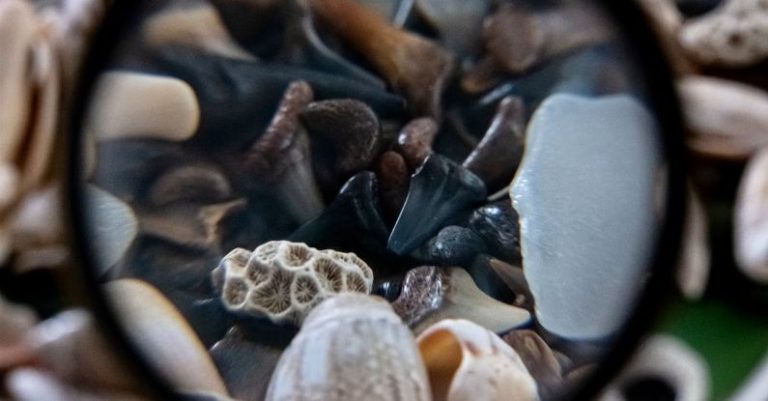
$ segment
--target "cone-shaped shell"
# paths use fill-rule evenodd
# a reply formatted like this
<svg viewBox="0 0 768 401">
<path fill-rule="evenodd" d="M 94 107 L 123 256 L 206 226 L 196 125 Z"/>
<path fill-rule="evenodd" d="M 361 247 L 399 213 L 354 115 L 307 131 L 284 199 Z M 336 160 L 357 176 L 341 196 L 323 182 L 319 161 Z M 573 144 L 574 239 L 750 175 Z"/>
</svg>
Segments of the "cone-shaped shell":
<svg viewBox="0 0 768 401">
<path fill-rule="evenodd" d="M 391 401 L 399 400 L 420 401 L 431 400 L 426 373 L 411 333 L 383 299 L 354 293 L 345 293 L 327 300 L 320 304 L 307 318 L 302 329 L 283 354 L 273 375 L 266 397 L 266 401 Z"/>
<path fill-rule="evenodd" d="M 468 401 L 475 400 L 498 401 L 531 401 L 539 399 L 535 380 L 531 376 L 517 353 L 494 333 L 470 321 L 446 319 L 432 326 L 420 335 L 417 339 L 420 351 L 425 363 L 435 401 Z"/>
</svg>

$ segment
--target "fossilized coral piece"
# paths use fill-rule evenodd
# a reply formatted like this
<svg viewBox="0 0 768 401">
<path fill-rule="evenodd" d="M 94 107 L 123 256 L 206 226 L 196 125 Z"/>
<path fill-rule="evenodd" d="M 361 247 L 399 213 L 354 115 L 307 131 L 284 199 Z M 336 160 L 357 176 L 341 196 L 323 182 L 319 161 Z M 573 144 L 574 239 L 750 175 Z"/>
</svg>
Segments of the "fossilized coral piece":
<svg viewBox="0 0 768 401">
<path fill-rule="evenodd" d="M 353 253 L 344 253 L 331 250 L 320 250 L 310 247 L 305 244 L 286 241 L 271 241 L 257 247 L 253 252 L 240 248 L 235 249 L 223 258 L 220 264 L 213 272 L 214 285 L 220 290 L 222 300 L 227 309 L 248 314 L 265 315 L 275 323 L 292 322 L 300 325 L 311 309 L 321 301 L 337 293 L 346 292 L 370 293 L 373 282 L 373 272 L 367 264 Z"/>
</svg>

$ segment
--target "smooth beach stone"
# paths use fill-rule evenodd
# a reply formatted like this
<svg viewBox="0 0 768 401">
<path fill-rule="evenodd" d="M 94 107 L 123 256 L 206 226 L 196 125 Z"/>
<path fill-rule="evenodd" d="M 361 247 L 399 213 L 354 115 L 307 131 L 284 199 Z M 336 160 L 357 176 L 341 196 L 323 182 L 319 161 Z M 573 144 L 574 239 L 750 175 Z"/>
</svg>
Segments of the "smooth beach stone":
<svg viewBox="0 0 768 401">
<path fill-rule="evenodd" d="M 520 167 L 510 189 L 513 206 L 520 216 L 521 244 L 525 275 L 535 300 L 537 317 L 544 328 L 562 337 L 584 339 L 602 338 L 617 330 L 633 307 L 649 263 L 657 224 L 654 215 L 654 179 L 658 164 L 659 147 L 653 116 L 635 99 L 622 94 L 594 99 L 557 93 L 546 99 L 534 114 L 527 133 L 527 147 Z"/>
</svg>

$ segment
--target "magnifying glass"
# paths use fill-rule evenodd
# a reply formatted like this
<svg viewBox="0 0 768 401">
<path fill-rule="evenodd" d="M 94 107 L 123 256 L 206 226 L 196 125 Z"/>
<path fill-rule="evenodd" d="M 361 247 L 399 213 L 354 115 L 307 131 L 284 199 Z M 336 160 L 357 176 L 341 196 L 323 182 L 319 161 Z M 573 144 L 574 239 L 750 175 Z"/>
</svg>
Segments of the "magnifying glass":
<svg viewBox="0 0 768 401">
<path fill-rule="evenodd" d="M 218 0 L 117 3 L 88 64 L 73 149 L 73 214 L 88 288 L 102 317 L 159 389 L 195 399 L 284 400 L 361 400 L 569 399 L 594 396 L 629 354 L 664 294 L 666 273 L 671 272 L 682 213 L 678 111 L 664 61 L 637 8 L 592 1 L 320 0 L 296 1 Z"/>
</svg>

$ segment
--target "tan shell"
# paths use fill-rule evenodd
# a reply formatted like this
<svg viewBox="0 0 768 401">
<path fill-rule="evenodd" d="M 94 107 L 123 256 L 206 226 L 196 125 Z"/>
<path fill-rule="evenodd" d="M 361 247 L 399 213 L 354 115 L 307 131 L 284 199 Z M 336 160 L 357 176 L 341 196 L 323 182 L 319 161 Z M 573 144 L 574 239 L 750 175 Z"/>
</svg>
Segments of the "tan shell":
<svg viewBox="0 0 768 401">
<path fill-rule="evenodd" d="M 742 272 L 754 280 L 763 283 L 768 283 L 768 148 L 759 152 L 751 159 L 743 176 L 737 196 L 735 208 L 734 225 L 734 251 L 736 261 Z"/>
<path fill-rule="evenodd" d="M 702 17 L 691 21 L 684 25 L 679 35 L 679 40 L 682 46 L 693 59 L 700 64 L 733 67 L 749 66 L 768 58 L 768 11 L 763 0 L 729 0 L 716 10 Z"/>
<path fill-rule="evenodd" d="M 273 375 L 265 400 L 270 401 L 391 401 L 401 400 L 416 401 L 431 401 L 431 397 L 426 373 L 411 333 L 383 299 L 355 293 L 345 293 L 329 299 L 321 304 L 308 316 L 304 325 L 282 356 Z"/>
<path fill-rule="evenodd" d="M 539 399 L 536 382 L 529 373 L 516 351 L 507 344 L 494 333 L 470 321 L 448 319 L 435 324 L 422 333 L 417 339 L 420 351 L 426 366 L 435 401 L 470 401 L 475 400 L 498 401 L 533 401 Z"/>
<path fill-rule="evenodd" d="M 158 13 L 147 20 L 142 29 L 144 39 L 149 45 L 157 48 L 170 45 L 179 45 L 189 47 L 209 53 L 227 57 L 248 60 L 256 59 L 238 44 L 229 34 L 215 8 L 207 2 L 199 2 L 191 5 L 173 6 Z"/>
<path fill-rule="evenodd" d="M 106 284 L 105 289 L 126 334 L 153 367 L 164 376 L 172 386 L 179 390 L 211 392 L 228 396 L 226 388 L 207 350 L 185 319 L 178 311 L 158 290 L 146 283 L 135 279 L 121 279 Z"/>
<path fill-rule="evenodd" d="M 218 267 L 213 271 L 214 285 L 221 291 L 222 301 L 229 310 L 265 316 L 276 322 L 292 322 L 300 324 L 316 304 L 340 292 L 353 292 L 370 293 L 373 282 L 373 273 L 369 266 L 353 253 L 344 253 L 331 250 L 319 250 L 309 247 L 305 244 L 286 241 L 272 241 L 261 245 L 251 252 L 241 248 L 237 248 L 224 257 Z"/>
<path fill-rule="evenodd" d="M 744 159 L 759 149 L 768 145 L 768 92 L 736 82 L 701 76 L 689 76 L 678 81 L 678 87 L 683 100 L 683 110 L 685 118 L 692 135 L 688 140 L 688 145 L 695 151 L 711 157 L 730 159 Z"/>
<path fill-rule="evenodd" d="M 710 254 L 708 238 L 707 216 L 702 201 L 689 182 L 687 194 L 687 213 L 684 228 L 682 255 L 677 273 L 677 281 L 683 295 L 689 299 L 699 299 L 705 291 L 709 276 L 710 264 Z"/>
<path fill-rule="evenodd" d="M 100 140 L 140 137 L 178 141 L 189 139 L 196 131 L 199 124 L 200 112 L 197 98 L 192 88 L 185 82 L 179 79 L 142 73 L 126 72 L 109 72 L 102 74 L 98 81 L 90 105 L 86 130 Z"/>
</svg>

